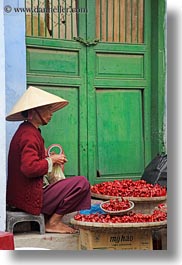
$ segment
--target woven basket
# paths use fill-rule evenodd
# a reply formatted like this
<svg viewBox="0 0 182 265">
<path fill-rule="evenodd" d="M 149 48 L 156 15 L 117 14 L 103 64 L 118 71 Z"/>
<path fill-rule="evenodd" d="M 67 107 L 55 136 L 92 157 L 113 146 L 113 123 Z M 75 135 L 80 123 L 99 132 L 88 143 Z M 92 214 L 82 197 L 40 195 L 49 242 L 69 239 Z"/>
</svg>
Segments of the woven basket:
<svg viewBox="0 0 182 265">
<path fill-rule="evenodd" d="M 153 209 L 159 205 L 157 204 L 163 203 L 167 203 L 167 196 L 162 196 L 160 197 L 124 197 L 122 198 L 127 199 L 130 201 L 134 202 L 135 207 L 134 207 L 133 211 L 137 213 L 137 212 L 146 213 L 152 213 Z M 100 194 L 98 194 L 91 192 L 91 196 L 94 198 L 101 199 L 99 200 L 106 201 L 112 199 L 120 198 L 122 197 L 104 195 Z"/>
</svg>

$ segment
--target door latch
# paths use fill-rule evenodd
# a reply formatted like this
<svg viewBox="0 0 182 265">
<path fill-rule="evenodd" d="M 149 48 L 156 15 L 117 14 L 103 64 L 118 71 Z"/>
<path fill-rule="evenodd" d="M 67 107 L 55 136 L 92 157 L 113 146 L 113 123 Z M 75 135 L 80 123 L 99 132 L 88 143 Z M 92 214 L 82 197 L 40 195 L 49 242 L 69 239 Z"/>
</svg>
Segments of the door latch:
<svg viewBox="0 0 182 265">
<path fill-rule="evenodd" d="M 84 38 L 78 37 L 74 37 L 74 41 L 75 40 L 88 47 L 93 45 L 97 45 L 99 41 L 99 39 L 95 39 L 91 41 L 87 40 L 82 39 Z"/>
</svg>

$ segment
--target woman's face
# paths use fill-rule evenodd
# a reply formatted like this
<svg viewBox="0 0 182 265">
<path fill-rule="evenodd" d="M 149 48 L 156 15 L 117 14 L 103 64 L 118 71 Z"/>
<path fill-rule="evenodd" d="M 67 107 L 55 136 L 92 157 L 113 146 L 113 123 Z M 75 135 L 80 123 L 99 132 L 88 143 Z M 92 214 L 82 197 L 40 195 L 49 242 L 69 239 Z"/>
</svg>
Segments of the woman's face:
<svg viewBox="0 0 182 265">
<path fill-rule="evenodd" d="M 38 113 L 38 118 L 39 118 L 42 124 L 43 125 L 44 125 L 48 124 L 52 117 L 53 112 L 51 108 L 51 106 L 42 106 L 44 107 L 40 107 L 36 108 L 36 112 L 38 112 L 37 115 Z"/>
</svg>

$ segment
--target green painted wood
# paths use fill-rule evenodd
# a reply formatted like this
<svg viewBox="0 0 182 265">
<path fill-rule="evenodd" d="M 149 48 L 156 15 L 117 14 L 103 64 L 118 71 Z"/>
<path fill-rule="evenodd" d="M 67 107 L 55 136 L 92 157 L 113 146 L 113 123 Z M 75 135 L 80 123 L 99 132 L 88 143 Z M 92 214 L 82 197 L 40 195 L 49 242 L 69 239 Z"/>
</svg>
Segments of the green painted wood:
<svg viewBox="0 0 182 265">
<path fill-rule="evenodd" d="M 78 88 L 62 87 L 54 87 L 48 88 L 44 87 L 40 87 L 47 91 L 52 93 L 65 99 L 69 101 L 69 104 L 64 108 L 54 113 L 51 122 L 46 126 L 42 127 L 42 133 L 46 141 L 46 147 L 54 143 L 62 145 L 65 153 L 69 161 L 65 164 L 65 175 L 68 176 L 79 175 L 79 147 L 78 143 L 79 133 L 79 127 L 78 123 L 79 117 L 79 99 Z"/>
<path fill-rule="evenodd" d="M 29 54 L 33 49 L 37 57 L 27 56 L 27 65 L 33 65 L 33 68 L 27 67 L 27 79 L 28 85 L 33 85 L 60 96 L 66 99 L 70 102 L 68 106 L 54 114 L 50 123 L 46 126 L 42 127 L 42 133 L 45 139 L 46 147 L 53 143 L 58 143 L 62 145 L 69 161 L 65 166 L 65 175 L 68 177 L 76 175 L 82 175 L 87 176 L 87 126 L 84 125 L 87 123 L 87 118 L 86 93 L 85 89 L 86 85 L 86 69 L 85 71 L 86 58 L 85 47 L 79 45 L 77 42 L 73 41 L 47 40 L 39 38 L 31 38 L 27 37 L 27 54 Z M 76 72 L 72 69 L 77 69 Z M 75 72 L 78 74 L 75 77 Z M 61 55 L 56 57 L 55 55 Z M 71 55 L 76 55 L 75 57 Z"/>
<path fill-rule="evenodd" d="M 77 0 L 78 9 L 86 8 L 87 12 L 85 12 L 78 14 L 78 36 L 84 38 L 82 39 L 86 39 L 87 35 L 86 29 L 87 17 L 88 8 L 87 7 L 87 0 L 79 0 L 78 2 Z M 92 0 L 94 6 L 94 1 L 96 0 Z"/>
<path fill-rule="evenodd" d="M 111 44 L 110 42 L 110 45 L 106 45 L 106 43 L 104 42 L 99 42 L 97 46 L 97 50 L 100 51 L 108 52 L 111 51 L 109 50 L 114 51 L 112 50 L 121 52 L 122 51 L 128 53 L 134 52 L 135 53 L 141 53 L 146 51 L 147 50 L 147 46 L 144 44 L 127 44 L 117 43 L 117 42 L 113 44 L 113 43 Z"/>
<path fill-rule="evenodd" d="M 117 79 L 113 76 L 109 76 L 109 79 L 112 80 L 112 85 L 115 89 L 120 88 L 126 88 L 131 89 L 133 87 L 133 83 L 135 83 L 135 87 L 137 87 L 139 89 L 144 89 L 142 88 L 146 87 L 146 83 L 147 83 L 145 79 L 138 79 L 132 78 L 134 79 L 122 79 L 119 75 Z M 110 82 L 108 82 L 108 79 L 106 75 L 104 78 L 98 78 L 94 80 L 94 86 L 99 87 L 105 86 L 103 87 L 108 88 L 110 88 Z"/>
<path fill-rule="evenodd" d="M 85 175 L 92 184 L 104 181 L 127 178 L 136 179 L 140 177 L 145 166 L 156 153 L 162 150 L 163 144 L 164 89 L 165 85 L 165 47 L 164 32 L 165 0 L 145 0 L 145 15 L 144 44 L 128 44 L 100 42 L 96 45 L 87 46 L 75 40 L 62 40 L 27 37 L 27 80 L 28 84 L 37 86 L 64 97 L 70 101 L 69 106 L 54 115 L 53 119 L 47 128 L 43 127 L 42 132 L 45 137 L 46 143 L 50 144 L 54 141 L 61 141 L 69 161 L 65 168 L 66 176 L 79 175 Z M 78 36 L 87 42 L 95 42 L 95 0 L 79 0 L 78 6 L 87 8 L 87 13 L 78 14 Z"/>
<path fill-rule="evenodd" d="M 60 49 L 66 50 L 64 49 L 72 50 L 76 49 L 80 49 L 80 44 L 74 41 L 69 40 L 61 40 L 45 38 L 35 37 L 26 37 L 26 45 L 30 47 L 49 47 L 50 50 L 55 49 L 62 50 Z"/>
<path fill-rule="evenodd" d="M 79 57 L 78 59 L 79 54 L 78 51 L 56 50 L 50 50 L 49 48 L 45 49 L 32 48 L 28 48 L 27 51 L 27 58 L 28 56 L 27 65 L 27 70 L 30 74 L 34 72 L 39 74 L 43 72 L 45 74 L 51 75 L 53 74 L 64 75 L 69 76 L 67 75 L 78 76 L 79 74 Z"/>
<path fill-rule="evenodd" d="M 96 53 L 96 74 L 98 77 L 102 77 L 106 75 L 108 76 L 120 78 L 142 78 L 144 75 L 144 71 L 143 67 L 144 61 L 143 55 L 129 54 L 113 53 L 115 54 L 101 53 Z"/>
<path fill-rule="evenodd" d="M 143 139 L 142 116 L 142 92 L 134 90 L 126 91 L 128 90 L 112 90 L 96 89 L 97 126 L 96 124 L 97 132 L 98 168 L 101 176 L 122 176 L 135 173 L 136 175 L 140 176 L 143 170 L 144 153 L 143 152 Z"/>
<path fill-rule="evenodd" d="M 145 23 L 144 32 L 144 42 L 146 46 L 146 51 L 144 59 L 144 67 L 146 84 L 145 88 L 143 92 L 143 99 L 144 103 L 143 110 L 143 116 L 144 136 L 144 168 L 151 160 L 151 149 L 152 145 L 151 132 L 151 119 L 152 115 L 151 110 L 151 78 L 152 80 L 151 71 L 151 37 L 152 39 L 151 32 L 151 11 L 152 13 L 151 4 L 152 0 L 148 1 L 149 0 L 145 0 L 144 11 L 145 11 L 145 15 L 144 19 Z"/>
</svg>

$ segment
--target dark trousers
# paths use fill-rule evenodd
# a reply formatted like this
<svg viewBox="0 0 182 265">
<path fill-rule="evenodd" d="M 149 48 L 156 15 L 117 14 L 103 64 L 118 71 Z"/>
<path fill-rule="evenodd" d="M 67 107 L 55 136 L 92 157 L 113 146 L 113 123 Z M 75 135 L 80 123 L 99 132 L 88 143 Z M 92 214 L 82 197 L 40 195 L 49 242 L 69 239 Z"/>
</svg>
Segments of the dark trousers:
<svg viewBox="0 0 182 265">
<path fill-rule="evenodd" d="M 62 215 L 81 210 L 88 209 L 91 207 L 91 203 L 90 184 L 87 179 L 83 176 L 74 176 L 76 177 L 72 177 L 65 179 L 61 180 L 44 188 L 43 193 L 43 204 L 41 212 L 47 215 L 51 215 L 55 213 Z"/>
</svg>

